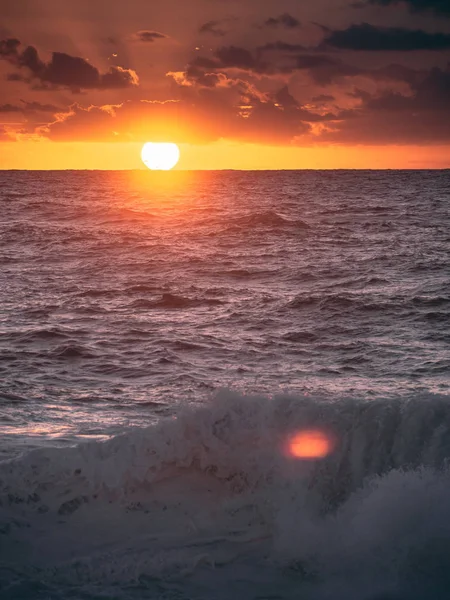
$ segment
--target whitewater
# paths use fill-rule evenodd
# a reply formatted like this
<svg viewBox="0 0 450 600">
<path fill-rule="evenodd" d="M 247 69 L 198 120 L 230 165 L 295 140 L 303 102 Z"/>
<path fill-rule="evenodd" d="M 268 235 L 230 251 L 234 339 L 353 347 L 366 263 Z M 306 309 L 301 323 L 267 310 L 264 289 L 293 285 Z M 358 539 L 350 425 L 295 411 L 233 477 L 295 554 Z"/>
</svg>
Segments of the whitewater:
<svg viewBox="0 0 450 600">
<path fill-rule="evenodd" d="M 448 598 L 450 582 L 450 290 L 450 171 L 355 172 L 305 172 L 138 173 L 118 172 L 0 172 L 0 598 L 7 600 L 99 599 L 282 600 L 412 600 Z M 324 457 L 293 456 L 288 442 L 300 432 L 319 431 L 332 443 Z"/>
</svg>

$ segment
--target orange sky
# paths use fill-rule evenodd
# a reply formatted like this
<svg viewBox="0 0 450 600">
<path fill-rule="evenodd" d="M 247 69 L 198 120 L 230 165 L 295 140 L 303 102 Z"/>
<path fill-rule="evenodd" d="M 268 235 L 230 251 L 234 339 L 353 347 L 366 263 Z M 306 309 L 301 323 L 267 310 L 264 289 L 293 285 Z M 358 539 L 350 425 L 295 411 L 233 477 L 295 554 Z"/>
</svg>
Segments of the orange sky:
<svg viewBox="0 0 450 600">
<path fill-rule="evenodd" d="M 0 28 L 0 169 L 141 169 L 140 148 L 147 141 L 171 141 L 181 145 L 180 169 L 415 168 L 450 168 L 450 6 L 440 0 L 318 0 L 301 3 L 296 0 L 168 0 L 158 3 L 141 0 L 14 0 L 3 7 Z"/>
</svg>

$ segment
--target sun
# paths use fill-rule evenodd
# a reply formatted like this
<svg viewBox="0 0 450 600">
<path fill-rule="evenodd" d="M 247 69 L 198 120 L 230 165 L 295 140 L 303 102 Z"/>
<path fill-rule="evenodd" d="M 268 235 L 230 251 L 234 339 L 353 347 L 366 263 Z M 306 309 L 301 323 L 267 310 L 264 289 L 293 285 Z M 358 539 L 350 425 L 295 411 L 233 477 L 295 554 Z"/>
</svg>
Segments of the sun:
<svg viewBox="0 0 450 600">
<path fill-rule="evenodd" d="M 167 171 L 172 169 L 178 162 L 180 157 L 180 151 L 177 145 L 173 143 L 156 143 L 148 142 L 142 147 L 141 156 L 143 162 L 150 170 L 163 170 Z"/>
</svg>

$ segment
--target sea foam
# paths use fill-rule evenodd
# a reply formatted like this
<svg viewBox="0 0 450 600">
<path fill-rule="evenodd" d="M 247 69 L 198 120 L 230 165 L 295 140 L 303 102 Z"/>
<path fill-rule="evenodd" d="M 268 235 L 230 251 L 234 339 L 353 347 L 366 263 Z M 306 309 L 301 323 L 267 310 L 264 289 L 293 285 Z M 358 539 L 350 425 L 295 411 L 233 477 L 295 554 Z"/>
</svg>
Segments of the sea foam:
<svg viewBox="0 0 450 600">
<path fill-rule="evenodd" d="M 450 473 L 446 465 L 450 454 L 450 410 L 447 397 L 425 395 L 408 398 L 363 401 L 341 398 L 337 401 L 309 396 L 253 397 L 224 391 L 205 405 L 183 409 L 173 418 L 163 419 L 151 427 L 131 430 L 106 442 L 91 442 L 68 448 L 39 449 L 0 464 L 0 589 L 6 598 L 66 598 L 76 589 L 77 597 L 160 598 L 257 598 L 368 599 L 446 597 L 450 577 L 446 566 L 450 550 Z M 319 460 L 298 460 L 286 453 L 286 442 L 293 433 L 317 429 L 334 441 L 331 454 Z"/>
</svg>

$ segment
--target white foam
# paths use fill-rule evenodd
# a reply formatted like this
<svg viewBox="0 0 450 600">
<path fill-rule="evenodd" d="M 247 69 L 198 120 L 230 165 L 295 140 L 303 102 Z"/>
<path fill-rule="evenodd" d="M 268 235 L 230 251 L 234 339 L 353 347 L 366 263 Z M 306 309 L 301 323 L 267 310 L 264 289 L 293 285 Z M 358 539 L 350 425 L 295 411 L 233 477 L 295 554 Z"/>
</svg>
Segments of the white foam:
<svg viewBox="0 0 450 600">
<path fill-rule="evenodd" d="M 305 598 L 380 598 L 389 593 L 399 598 L 411 598 L 428 586 L 438 599 L 447 582 L 445 558 L 450 550 L 450 476 L 445 464 L 449 453 L 450 411 L 445 397 L 424 396 L 407 400 L 382 400 L 365 403 L 342 399 L 337 403 L 309 397 L 246 397 L 224 391 L 206 406 L 187 409 L 148 428 L 132 430 L 105 442 L 88 443 L 72 448 L 36 450 L 0 466 L 2 543 L 0 547 L 0 566 L 8 567 L 6 581 L 13 582 L 12 568 L 21 581 L 38 577 L 42 585 L 56 586 L 61 598 L 70 585 L 91 593 L 96 588 L 122 590 L 132 585 L 170 597 L 182 590 L 191 598 L 247 598 L 272 594 L 282 598 L 296 598 L 301 588 Z M 291 432 L 314 427 L 332 434 L 337 441 L 333 454 L 320 461 L 290 460 L 283 450 L 286 438 Z"/>
</svg>

